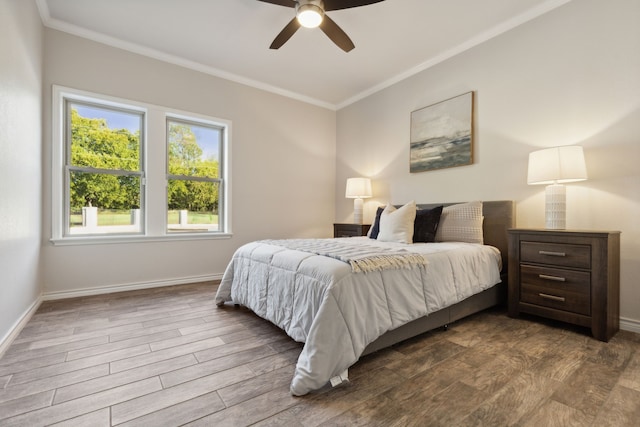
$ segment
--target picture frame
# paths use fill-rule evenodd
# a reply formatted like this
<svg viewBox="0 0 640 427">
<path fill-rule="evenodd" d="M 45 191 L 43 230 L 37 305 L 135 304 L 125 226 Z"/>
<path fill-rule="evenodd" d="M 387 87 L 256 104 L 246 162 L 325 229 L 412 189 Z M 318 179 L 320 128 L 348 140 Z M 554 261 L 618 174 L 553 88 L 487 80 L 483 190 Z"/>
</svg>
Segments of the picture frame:
<svg viewBox="0 0 640 427">
<path fill-rule="evenodd" d="M 411 112 L 410 145 L 410 173 L 415 173 L 473 164 L 474 91 L 465 93 Z"/>
</svg>

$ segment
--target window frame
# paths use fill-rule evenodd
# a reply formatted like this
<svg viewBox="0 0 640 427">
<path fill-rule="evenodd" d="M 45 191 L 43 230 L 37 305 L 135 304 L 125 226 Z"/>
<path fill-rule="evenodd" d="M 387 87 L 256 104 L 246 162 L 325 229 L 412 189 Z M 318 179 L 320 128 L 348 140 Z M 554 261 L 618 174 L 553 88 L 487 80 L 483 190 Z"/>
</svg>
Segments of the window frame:
<svg viewBox="0 0 640 427">
<path fill-rule="evenodd" d="M 231 222 L 231 183 L 229 179 L 231 168 L 230 159 L 231 121 L 150 104 L 54 85 L 52 94 L 52 138 L 51 205 L 51 235 L 50 242 L 56 245 L 108 244 L 115 243 L 217 239 L 226 239 L 232 237 Z M 67 157 L 71 155 L 67 147 L 67 116 L 67 105 L 74 102 L 91 105 L 101 108 L 143 113 L 140 147 L 141 182 L 140 205 L 140 231 L 133 233 L 117 233 L 69 235 L 69 201 L 70 187 Z M 167 204 L 168 160 L 168 145 L 167 124 L 169 119 L 173 119 L 222 128 L 219 165 L 219 176 L 222 183 L 219 189 L 219 231 L 176 232 L 168 232 Z M 150 141 L 166 141 L 161 145 Z M 164 166 L 158 163 L 164 159 Z M 99 169 L 100 174 L 106 170 Z M 105 173 L 114 172 L 108 169 Z"/>
<path fill-rule="evenodd" d="M 165 114 L 165 148 L 166 158 L 165 163 L 167 190 L 169 180 L 178 180 L 208 182 L 218 183 L 218 229 L 222 228 L 222 231 L 208 231 L 208 233 L 224 233 L 226 216 L 226 198 L 224 197 L 226 184 L 225 175 L 226 164 L 223 160 L 225 157 L 225 143 L 227 128 L 221 124 L 208 120 L 199 119 L 194 117 L 174 114 Z M 171 174 L 169 171 L 169 136 L 170 122 L 212 128 L 216 128 L 220 133 L 218 153 L 218 177 L 214 178 Z M 167 218 L 166 229 L 167 235 L 186 234 L 194 234 L 207 233 L 207 231 L 200 231 L 191 233 L 182 231 L 170 231 Z M 168 211 L 168 199 L 166 207 Z M 168 198 L 168 191 L 165 193 Z"/>
<path fill-rule="evenodd" d="M 101 103 L 94 100 L 86 101 L 80 100 L 76 97 L 63 97 L 64 111 L 63 119 L 64 123 L 64 157 L 65 161 L 64 170 L 64 186 L 63 193 L 64 212 L 63 237 L 67 237 L 102 236 L 144 235 L 146 227 L 144 219 L 146 210 L 146 186 L 145 163 L 146 121 L 147 109 L 133 108 L 128 105 L 112 103 Z M 71 234 L 70 219 L 71 215 L 70 206 L 71 173 L 74 172 L 121 176 L 137 176 L 140 180 L 140 216 L 141 220 L 138 231 L 105 233 L 93 233 Z M 140 129 L 138 171 L 129 171 L 122 169 L 106 169 L 81 166 L 73 166 L 72 161 L 72 140 L 70 120 L 72 104 L 98 108 L 115 112 L 121 112 L 140 115 Z"/>
</svg>

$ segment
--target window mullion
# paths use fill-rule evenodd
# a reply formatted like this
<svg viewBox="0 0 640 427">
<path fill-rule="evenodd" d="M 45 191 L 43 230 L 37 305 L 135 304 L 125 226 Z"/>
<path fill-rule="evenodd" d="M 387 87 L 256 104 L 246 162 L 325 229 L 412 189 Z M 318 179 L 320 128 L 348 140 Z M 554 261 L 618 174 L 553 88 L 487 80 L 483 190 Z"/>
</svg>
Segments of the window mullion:
<svg viewBox="0 0 640 427">
<path fill-rule="evenodd" d="M 197 176 L 176 175 L 168 174 L 167 177 L 168 180 L 178 180 L 191 181 L 208 182 L 212 182 L 221 183 L 222 181 L 221 179 L 217 178 L 213 178 Z"/>
<path fill-rule="evenodd" d="M 68 171 L 73 171 L 85 173 L 100 174 L 112 175 L 123 176 L 136 176 L 143 177 L 144 173 L 141 171 L 134 171 L 111 169 L 105 169 L 88 167 L 78 166 L 67 166 Z"/>
</svg>

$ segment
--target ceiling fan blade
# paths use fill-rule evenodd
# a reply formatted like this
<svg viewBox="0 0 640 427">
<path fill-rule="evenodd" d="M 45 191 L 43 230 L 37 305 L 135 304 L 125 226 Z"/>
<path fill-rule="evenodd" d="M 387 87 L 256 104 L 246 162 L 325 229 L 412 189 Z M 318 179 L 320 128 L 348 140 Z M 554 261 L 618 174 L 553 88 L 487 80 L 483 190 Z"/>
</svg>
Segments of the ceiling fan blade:
<svg viewBox="0 0 640 427">
<path fill-rule="evenodd" d="M 354 48 L 355 46 L 351 40 L 348 36 L 329 16 L 325 15 L 319 27 L 335 44 L 346 52 L 348 52 Z"/>
<path fill-rule="evenodd" d="M 287 42 L 300 27 L 298 20 L 294 17 L 283 29 L 275 38 L 270 46 L 270 49 L 278 49 Z"/>
<path fill-rule="evenodd" d="M 295 0 L 257 0 L 259 1 L 272 4 L 288 7 L 295 7 L 296 3 Z"/>
<path fill-rule="evenodd" d="M 327 11 L 338 10 L 364 6 L 380 2 L 385 0 L 324 0 L 324 10 Z M 259 1 L 265 1 L 261 0 Z"/>
</svg>

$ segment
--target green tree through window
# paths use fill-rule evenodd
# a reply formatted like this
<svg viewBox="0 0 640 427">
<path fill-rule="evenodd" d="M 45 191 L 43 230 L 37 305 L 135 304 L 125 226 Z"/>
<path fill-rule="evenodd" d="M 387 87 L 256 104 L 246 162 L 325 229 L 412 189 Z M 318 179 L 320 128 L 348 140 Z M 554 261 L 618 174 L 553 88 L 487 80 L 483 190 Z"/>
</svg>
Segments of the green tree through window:
<svg viewBox="0 0 640 427">
<path fill-rule="evenodd" d="M 72 210 L 77 210 L 87 206 L 93 206 L 105 209 L 128 209 L 140 206 L 140 193 L 139 176 L 124 174 L 113 174 L 109 172 L 122 171 L 140 171 L 140 130 L 133 133 L 126 129 L 109 129 L 106 119 L 81 117 L 76 108 L 71 108 L 71 150 L 70 205 Z"/>
<path fill-rule="evenodd" d="M 168 180 L 167 198 L 168 202 L 168 231 L 173 232 L 186 232 L 198 230 L 205 230 L 211 231 L 219 229 L 220 193 L 221 184 L 219 159 L 221 155 L 222 128 L 212 125 L 172 118 L 167 120 Z M 184 217 L 185 211 L 189 217 Z"/>
</svg>

